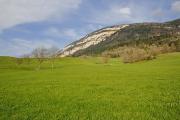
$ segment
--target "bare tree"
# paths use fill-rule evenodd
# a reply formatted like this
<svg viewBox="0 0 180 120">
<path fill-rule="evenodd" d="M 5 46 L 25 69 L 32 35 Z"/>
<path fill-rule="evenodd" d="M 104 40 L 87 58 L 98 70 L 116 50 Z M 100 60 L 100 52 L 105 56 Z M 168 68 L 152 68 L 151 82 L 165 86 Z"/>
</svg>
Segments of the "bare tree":
<svg viewBox="0 0 180 120">
<path fill-rule="evenodd" d="M 16 61 L 15 59 L 16 64 L 18 67 L 23 63 L 23 59 L 21 58 L 16 58 Z"/>
<path fill-rule="evenodd" d="M 35 49 L 34 49 L 32 53 L 32 56 L 37 59 L 39 65 L 38 67 L 39 71 L 41 69 L 41 65 L 44 61 L 46 56 L 47 49 L 46 49 L 43 47 L 39 47 Z"/>
<path fill-rule="evenodd" d="M 54 64 L 56 59 L 56 55 L 53 55 L 49 57 L 49 59 L 51 63 L 51 68 L 53 72 L 54 69 Z"/>
<path fill-rule="evenodd" d="M 56 56 L 56 53 L 59 49 L 57 47 L 53 46 L 52 47 L 47 49 L 48 48 L 40 47 L 39 47 L 33 50 L 32 55 L 32 57 L 36 58 L 38 62 L 39 66 L 38 67 L 39 70 L 41 68 L 41 64 L 47 59 L 50 61 L 52 70 L 54 69 L 54 64 Z"/>
<path fill-rule="evenodd" d="M 30 64 L 31 60 L 31 58 L 29 54 L 25 54 L 21 57 L 23 58 L 26 63 L 27 61 L 27 64 Z"/>
<path fill-rule="evenodd" d="M 52 70 L 54 69 L 54 65 L 56 58 L 56 54 L 59 49 L 57 47 L 53 46 L 52 47 L 48 49 L 48 53 L 50 62 L 51 62 L 51 66 Z"/>
</svg>

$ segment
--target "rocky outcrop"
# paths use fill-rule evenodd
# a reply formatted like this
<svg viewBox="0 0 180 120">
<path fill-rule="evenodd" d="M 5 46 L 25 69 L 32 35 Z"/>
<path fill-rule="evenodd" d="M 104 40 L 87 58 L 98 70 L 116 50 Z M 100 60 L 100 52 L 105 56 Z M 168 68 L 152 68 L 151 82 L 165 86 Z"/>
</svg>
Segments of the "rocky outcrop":
<svg viewBox="0 0 180 120">
<path fill-rule="evenodd" d="M 81 50 L 85 49 L 93 45 L 96 45 L 104 41 L 106 41 L 106 39 L 118 31 L 130 25 L 119 25 L 121 26 L 117 26 L 109 27 L 99 30 L 88 35 L 78 41 L 75 42 L 67 46 L 62 50 L 58 52 L 58 56 L 63 57 L 69 56 L 72 55 L 78 51 Z"/>
</svg>

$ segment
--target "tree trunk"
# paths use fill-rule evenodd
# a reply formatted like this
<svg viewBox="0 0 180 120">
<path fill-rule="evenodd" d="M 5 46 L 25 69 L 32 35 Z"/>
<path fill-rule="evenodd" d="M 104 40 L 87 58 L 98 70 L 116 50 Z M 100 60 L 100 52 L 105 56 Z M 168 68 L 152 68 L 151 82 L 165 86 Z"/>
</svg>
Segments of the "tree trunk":
<svg viewBox="0 0 180 120">
<path fill-rule="evenodd" d="M 41 68 L 41 64 L 39 64 L 38 69 L 39 71 Z"/>
<path fill-rule="evenodd" d="M 54 67 L 54 63 L 51 64 L 52 70 L 53 72 Z"/>
</svg>

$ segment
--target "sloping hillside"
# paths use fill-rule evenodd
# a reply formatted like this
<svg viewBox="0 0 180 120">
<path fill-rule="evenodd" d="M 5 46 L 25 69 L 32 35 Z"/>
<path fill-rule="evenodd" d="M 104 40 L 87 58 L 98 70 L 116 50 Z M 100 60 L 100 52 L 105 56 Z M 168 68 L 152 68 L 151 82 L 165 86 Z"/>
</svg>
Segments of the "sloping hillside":
<svg viewBox="0 0 180 120">
<path fill-rule="evenodd" d="M 94 46 L 102 42 L 107 40 L 108 36 L 109 37 L 118 31 L 119 31 L 124 28 L 128 26 L 129 25 L 118 25 L 120 26 L 115 26 L 109 27 L 102 29 L 101 29 L 90 34 L 86 36 L 78 41 L 76 41 L 67 46 L 61 51 L 59 51 L 59 55 L 62 57 L 66 56 L 73 55 L 77 52 L 81 50 L 83 50 L 89 48 L 90 46 Z"/>
<path fill-rule="evenodd" d="M 67 56 L 71 56 L 90 55 L 99 54 L 106 50 L 126 45 L 130 45 L 145 44 L 155 44 L 153 43 L 160 44 L 166 42 L 170 43 L 172 42 L 176 43 L 180 38 L 180 19 L 172 21 L 163 23 L 138 23 L 126 25 L 121 25 L 109 27 L 96 31 L 77 41 L 69 45 L 58 53 L 59 56 L 63 57 Z"/>
</svg>

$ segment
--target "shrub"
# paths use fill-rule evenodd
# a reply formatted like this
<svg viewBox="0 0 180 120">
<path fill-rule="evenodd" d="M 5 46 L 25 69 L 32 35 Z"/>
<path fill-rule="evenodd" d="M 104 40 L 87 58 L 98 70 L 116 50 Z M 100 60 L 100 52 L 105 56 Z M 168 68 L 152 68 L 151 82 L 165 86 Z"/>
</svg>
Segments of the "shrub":
<svg viewBox="0 0 180 120">
<path fill-rule="evenodd" d="M 111 58 L 118 57 L 122 57 L 123 62 L 126 63 L 131 63 L 140 61 L 145 60 L 150 60 L 155 59 L 157 55 L 166 53 L 173 52 L 177 51 L 178 48 L 176 47 L 178 46 L 173 43 L 169 44 L 165 43 L 167 44 L 162 44 L 158 45 L 154 44 L 150 45 L 145 44 L 141 44 L 137 46 L 129 46 L 119 47 L 119 48 L 108 51 L 103 52 L 102 55 L 102 56 L 106 57 L 104 59 L 103 57 L 103 60 L 105 64 L 107 60 L 108 62 L 108 58 L 111 57 Z"/>
<path fill-rule="evenodd" d="M 17 66 L 21 66 L 19 65 L 23 64 L 23 59 L 21 58 L 16 58 L 16 60 L 15 61 Z"/>
<path fill-rule="evenodd" d="M 109 62 L 109 57 L 102 57 L 102 62 L 105 64 Z"/>
<path fill-rule="evenodd" d="M 174 52 L 177 51 L 177 48 L 175 44 L 173 43 L 171 43 L 170 48 L 170 52 Z"/>
<path fill-rule="evenodd" d="M 135 47 L 127 47 L 124 51 L 123 56 L 122 54 L 122 59 L 124 63 L 131 63 L 140 61 L 145 60 L 153 59 L 153 55 L 152 57 L 146 50 Z"/>
<path fill-rule="evenodd" d="M 169 53 L 171 50 L 170 46 L 167 44 L 163 44 L 161 47 L 161 53 Z"/>
<path fill-rule="evenodd" d="M 110 56 L 106 54 L 103 54 L 102 57 L 102 62 L 106 64 L 107 63 L 109 62 Z"/>
<path fill-rule="evenodd" d="M 179 53 L 180 51 L 180 40 L 177 41 L 176 49 Z"/>
<path fill-rule="evenodd" d="M 86 59 L 90 56 L 85 55 L 81 55 L 80 58 Z"/>
<path fill-rule="evenodd" d="M 123 53 L 123 51 L 125 47 L 119 47 L 119 48 L 108 51 L 103 52 L 102 55 L 103 56 L 107 56 L 111 58 L 114 58 L 121 57 L 121 56 Z"/>
<path fill-rule="evenodd" d="M 163 48 L 156 46 L 158 45 L 153 45 L 155 44 L 151 45 L 150 45 L 147 50 L 147 51 L 150 55 L 154 57 L 160 54 L 161 54 L 161 49 Z"/>
</svg>

